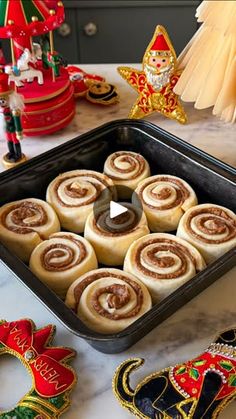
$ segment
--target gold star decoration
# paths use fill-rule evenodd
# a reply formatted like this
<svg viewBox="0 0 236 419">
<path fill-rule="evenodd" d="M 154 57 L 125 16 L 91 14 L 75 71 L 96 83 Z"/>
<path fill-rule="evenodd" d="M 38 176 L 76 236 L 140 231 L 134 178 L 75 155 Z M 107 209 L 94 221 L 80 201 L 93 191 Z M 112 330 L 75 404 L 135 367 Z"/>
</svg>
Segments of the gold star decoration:
<svg viewBox="0 0 236 419">
<path fill-rule="evenodd" d="M 185 112 L 180 102 L 178 97 L 173 90 L 180 76 L 180 72 L 176 71 L 176 66 L 177 60 L 174 48 L 164 27 L 158 25 L 155 31 L 152 39 L 147 48 L 143 57 L 142 66 L 142 71 L 127 67 L 118 67 L 118 71 L 121 76 L 137 91 L 139 95 L 129 114 L 129 118 L 134 119 L 140 119 L 154 112 L 158 112 L 171 119 L 174 119 L 181 123 L 186 123 L 187 119 Z"/>
</svg>

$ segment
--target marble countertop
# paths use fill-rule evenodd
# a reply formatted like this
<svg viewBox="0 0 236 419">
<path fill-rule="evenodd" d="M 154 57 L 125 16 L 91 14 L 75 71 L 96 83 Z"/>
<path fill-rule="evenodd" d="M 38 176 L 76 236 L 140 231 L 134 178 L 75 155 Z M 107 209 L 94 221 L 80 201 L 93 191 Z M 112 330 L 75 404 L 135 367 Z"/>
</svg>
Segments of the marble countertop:
<svg viewBox="0 0 236 419">
<path fill-rule="evenodd" d="M 235 299 L 236 291 L 236 267 L 230 271 L 160 325 L 139 342 L 124 353 L 113 355 L 104 355 L 94 350 L 85 342 L 72 334 L 26 289 L 17 280 L 4 266 L 0 263 L 0 317 L 10 321 L 25 317 L 32 318 L 39 328 L 51 322 L 57 326 L 55 344 L 73 347 L 79 352 L 73 364 L 78 374 L 78 383 L 71 397 L 73 406 L 62 416 L 68 419 L 109 419 L 127 419 L 133 417 L 120 406 L 112 394 L 111 381 L 115 369 L 120 362 L 129 357 L 140 356 L 146 359 L 145 365 L 132 376 L 132 385 L 136 384 L 138 380 L 155 371 L 191 358 L 202 352 L 219 330 L 236 325 L 236 308 Z M 127 117 L 128 111 L 135 99 L 136 94 L 119 76 L 116 71 L 116 65 L 80 65 L 86 71 L 101 74 L 118 87 L 121 99 L 119 104 L 109 107 L 99 108 L 82 100 L 78 102 L 76 116 L 72 123 L 64 130 L 48 137 L 38 138 L 25 138 L 22 143 L 23 152 L 30 158 L 106 122 Z M 196 111 L 191 104 L 185 106 L 188 116 L 189 122 L 185 127 L 156 114 L 151 115 L 148 120 L 231 165 L 236 166 L 236 151 L 235 126 L 225 124 L 211 115 L 211 110 Z M 0 410 L 11 408 L 30 387 L 30 378 L 17 359 L 4 356 L 1 360 L 0 377 L 1 387 Z M 221 414 L 220 419 L 236 419 L 236 402 L 234 402 Z M 6 153 L 6 145 L 3 139 L 0 143 L 0 155 Z"/>
</svg>

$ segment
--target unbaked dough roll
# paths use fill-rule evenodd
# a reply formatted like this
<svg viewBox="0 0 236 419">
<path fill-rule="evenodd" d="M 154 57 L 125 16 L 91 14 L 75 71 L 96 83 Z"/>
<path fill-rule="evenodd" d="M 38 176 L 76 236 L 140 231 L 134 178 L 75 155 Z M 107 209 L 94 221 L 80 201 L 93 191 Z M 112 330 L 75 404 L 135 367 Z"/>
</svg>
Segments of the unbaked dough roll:
<svg viewBox="0 0 236 419">
<path fill-rule="evenodd" d="M 112 179 L 114 183 L 117 187 L 118 197 L 120 199 L 126 199 L 131 198 L 132 190 L 135 190 L 139 183 L 141 181 L 149 176 L 150 176 L 150 168 L 148 163 L 145 158 L 141 155 L 137 153 L 129 151 L 117 151 L 109 156 L 105 162 L 104 169 L 104 173 Z"/>
<path fill-rule="evenodd" d="M 94 203 L 99 200 L 99 204 L 102 205 L 108 202 L 112 199 L 116 199 L 114 185 L 111 179 L 101 173 L 89 170 L 75 170 L 73 171 L 65 172 L 54 179 L 48 186 L 46 199 L 53 207 L 57 213 L 61 223 L 62 227 L 66 230 L 79 233 L 83 232 L 86 219 L 90 212 L 92 211 Z"/>
<path fill-rule="evenodd" d="M 236 216 L 233 212 L 226 208 L 218 205 L 210 204 L 202 204 L 189 209 L 182 218 L 178 227 L 177 235 L 187 240 L 192 244 L 200 251 L 207 263 L 214 261 L 228 251 L 236 246 Z"/>
<path fill-rule="evenodd" d="M 88 216 L 85 228 L 84 235 L 94 247 L 99 263 L 110 266 L 118 266 L 123 264 L 125 255 L 131 243 L 135 240 L 149 233 L 149 231 L 145 214 L 141 212 L 140 208 L 135 208 L 131 203 L 120 203 L 129 210 L 128 211 L 114 218 L 110 218 L 110 208 L 108 205 L 101 207 L 96 211 L 96 216 L 93 212 Z"/>
<path fill-rule="evenodd" d="M 89 242 L 84 238 L 73 233 L 61 232 L 50 236 L 48 240 L 42 242 L 32 252 L 29 265 L 32 272 L 61 298 L 65 298 L 67 290 L 76 279 L 85 273 L 93 269 L 97 269 L 97 260 L 94 250 Z"/>
<path fill-rule="evenodd" d="M 135 205 L 140 205 L 140 200 L 147 217 L 150 230 L 154 232 L 167 232 L 176 230 L 180 219 L 184 213 L 186 211 L 191 207 L 197 204 L 197 198 L 194 191 L 187 182 L 177 177 L 169 175 L 156 175 L 148 178 L 141 182 L 133 194 L 132 201 Z"/>
<path fill-rule="evenodd" d="M 31 198 L 16 201 L 3 205 L 0 209 L 0 239 L 2 243 L 17 255 L 21 259 L 25 262 L 28 262 L 33 249 L 43 240 L 47 239 L 51 234 L 60 230 L 60 224 L 57 216 L 53 208 L 47 203 L 39 199 Z"/>
<path fill-rule="evenodd" d="M 139 239 L 132 244 L 129 249 L 125 258 L 124 265 L 124 270 L 133 274 L 145 284 L 149 290 L 152 296 L 154 301 L 160 301 L 186 282 L 196 275 L 196 273 L 204 269 L 206 265 L 202 256 L 193 246 L 186 241 L 179 238 L 173 235 L 165 233 L 153 233 Z"/>
<path fill-rule="evenodd" d="M 151 297 L 145 285 L 132 275 L 118 269 L 106 268 L 103 268 L 91 271 L 81 277 L 72 284 L 68 291 L 65 302 L 68 307 L 72 308 L 87 327 L 98 332 L 106 334 L 119 332 L 123 330 L 149 310 L 151 309 L 152 305 Z"/>
</svg>

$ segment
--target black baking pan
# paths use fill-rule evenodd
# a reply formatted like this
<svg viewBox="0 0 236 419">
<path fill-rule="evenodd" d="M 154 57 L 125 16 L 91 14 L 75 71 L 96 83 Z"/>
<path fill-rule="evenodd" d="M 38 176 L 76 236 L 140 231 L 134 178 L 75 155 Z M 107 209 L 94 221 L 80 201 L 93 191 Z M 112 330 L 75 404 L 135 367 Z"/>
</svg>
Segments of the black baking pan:
<svg viewBox="0 0 236 419">
<path fill-rule="evenodd" d="M 45 199 L 45 193 L 49 182 L 59 174 L 66 171 L 76 169 L 89 169 L 102 171 L 104 162 L 108 155 L 117 150 L 129 150 L 141 153 L 150 163 L 152 174 L 170 174 L 178 176 L 189 182 L 196 192 L 200 203 L 216 203 L 227 207 L 236 212 L 236 170 L 146 121 L 118 120 L 102 126 L 51 150 L 15 168 L 0 174 L 0 205 L 23 198 L 32 197 Z M 156 326 L 195 296 L 215 281 L 236 264 L 236 249 L 231 250 L 178 289 L 130 326 L 120 333 L 108 335 L 103 335 L 88 329 L 68 307 L 61 300 L 30 272 L 27 266 L 0 243 L 0 257 L 3 262 L 27 288 L 31 290 L 35 295 L 71 332 L 84 339 L 97 350 L 106 353 L 117 353 L 123 351 L 140 339 Z"/>
</svg>

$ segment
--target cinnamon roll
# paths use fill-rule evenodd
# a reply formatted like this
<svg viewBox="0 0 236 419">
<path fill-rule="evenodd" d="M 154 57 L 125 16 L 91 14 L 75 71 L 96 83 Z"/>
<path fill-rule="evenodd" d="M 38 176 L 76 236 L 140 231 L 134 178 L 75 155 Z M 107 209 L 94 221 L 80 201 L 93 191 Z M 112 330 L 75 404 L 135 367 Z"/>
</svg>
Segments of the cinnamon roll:
<svg viewBox="0 0 236 419">
<path fill-rule="evenodd" d="M 99 262 L 102 264 L 110 266 L 118 266 L 123 264 L 125 255 L 131 243 L 135 240 L 149 233 L 146 217 L 139 208 L 135 208 L 131 203 L 121 203 L 121 205 L 127 208 L 126 212 L 113 218 L 110 217 L 110 209 L 109 205 L 106 205 L 97 209 L 96 213 L 92 213 L 88 216 L 85 227 L 84 235 L 89 242 L 93 245 Z"/>
<path fill-rule="evenodd" d="M 153 233 L 139 239 L 134 242 L 130 247 L 126 255 L 124 263 L 124 270 L 133 274 L 145 284 L 152 296 L 154 301 L 160 301 L 193 277 L 198 272 L 204 269 L 206 265 L 202 256 L 190 243 L 173 235 L 165 233 Z"/>
<path fill-rule="evenodd" d="M 117 188 L 118 196 L 119 199 L 127 199 L 131 198 L 132 190 L 135 190 L 138 185 L 140 181 L 150 176 L 150 168 L 148 163 L 145 158 L 141 155 L 137 153 L 129 151 L 117 151 L 109 156 L 105 162 L 104 169 L 104 173 L 112 179 Z"/>
<path fill-rule="evenodd" d="M 236 246 L 236 214 L 224 207 L 212 204 L 202 204 L 189 209 L 180 221 L 177 232 L 177 236 L 185 239 L 193 245 L 200 251 L 207 263 L 214 261 L 228 251 Z"/>
<path fill-rule="evenodd" d="M 66 230 L 79 233 L 83 232 L 86 219 L 89 214 L 92 210 L 93 204 L 99 200 L 99 204 L 102 205 L 108 202 L 112 199 L 116 199 L 114 185 L 111 179 L 110 179 L 104 174 L 89 170 L 75 170 L 73 171 L 65 172 L 54 179 L 48 186 L 47 191 L 46 199 L 53 207 L 57 213 L 61 223 L 62 227 Z"/>
<path fill-rule="evenodd" d="M 145 285 L 132 275 L 118 269 L 106 268 L 103 268 L 91 271 L 81 277 L 74 282 L 68 290 L 65 302 L 67 306 L 74 310 L 78 316 L 84 323 L 87 327 L 98 332 L 106 334 L 119 332 L 123 330 L 149 310 L 152 306 L 151 297 Z"/>
<path fill-rule="evenodd" d="M 3 205 L 0 209 L 0 239 L 4 245 L 16 254 L 19 258 L 25 262 L 28 262 L 33 249 L 43 240 L 47 239 L 52 233 L 60 231 L 60 224 L 57 215 L 51 206 L 47 203 L 39 199 L 31 198 L 16 201 Z"/>
<path fill-rule="evenodd" d="M 180 219 L 184 213 L 191 207 L 197 204 L 197 198 L 194 191 L 187 182 L 177 177 L 169 175 L 156 175 L 150 177 L 139 183 L 139 185 L 132 197 L 132 202 L 136 205 L 140 205 L 139 200 L 140 199 L 147 218 L 150 230 L 154 232 L 167 232 L 176 230 Z"/>
<path fill-rule="evenodd" d="M 48 240 L 44 241 L 37 246 L 31 254 L 29 266 L 32 272 L 61 298 L 65 298 L 67 290 L 76 279 L 85 273 L 93 269 L 97 269 L 97 260 L 94 250 L 89 242 L 84 238 L 73 233 L 64 232 L 60 232 L 51 235 Z"/>
</svg>

